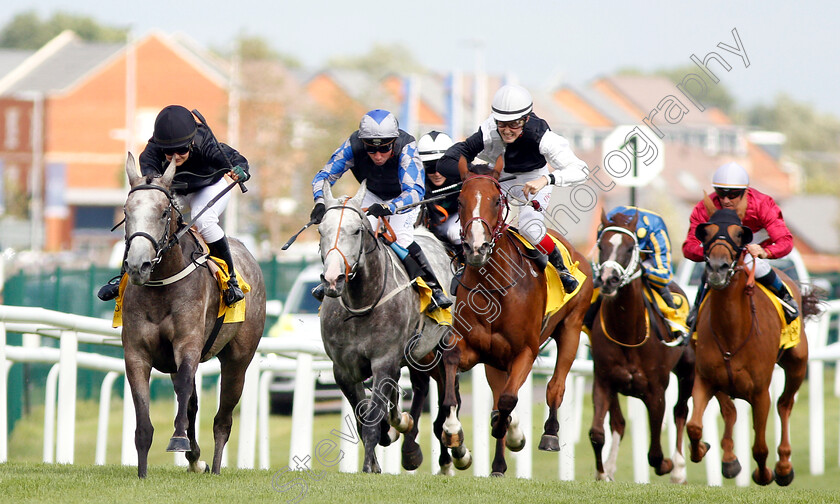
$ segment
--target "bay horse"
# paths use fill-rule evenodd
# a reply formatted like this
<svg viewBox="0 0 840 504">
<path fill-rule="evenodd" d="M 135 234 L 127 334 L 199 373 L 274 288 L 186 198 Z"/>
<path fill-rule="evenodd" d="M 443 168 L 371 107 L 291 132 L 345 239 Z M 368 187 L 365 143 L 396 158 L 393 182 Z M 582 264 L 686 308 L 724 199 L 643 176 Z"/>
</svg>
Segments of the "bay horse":
<svg viewBox="0 0 840 504">
<path fill-rule="evenodd" d="M 735 211 L 726 209 L 717 210 L 707 202 L 710 221 L 697 226 L 695 236 L 704 244 L 705 272 L 710 289 L 698 313 L 696 348 L 696 376 L 693 389 L 694 407 L 687 429 L 691 444 L 691 461 L 700 463 L 710 445 L 702 440 L 703 414 L 712 395 L 719 400 L 725 425 L 722 447 L 722 475 L 732 479 L 740 472 L 741 466 L 734 452 L 732 434 L 736 411 L 731 398 L 742 398 L 752 406 L 754 438 L 752 453 L 757 466 L 751 477 L 758 485 L 767 485 L 774 481 L 781 486 L 789 485 L 795 476 L 790 458 L 789 420 L 796 394 L 806 375 L 808 358 L 808 344 L 804 328 L 804 318 L 819 312 L 817 295 L 811 292 L 801 297 L 799 289 L 783 271 L 775 271 L 790 288 L 793 296 L 803 309 L 798 342 L 793 347 L 780 349 L 783 323 L 770 298 L 754 287 L 754 276 L 744 265 L 745 246 L 752 241 L 752 231 L 742 224 Z M 769 388 L 775 363 L 785 371 L 785 386 L 776 406 L 781 420 L 781 441 L 778 447 L 778 461 L 773 472 L 766 465 L 768 454 L 765 431 L 771 402 Z"/>
<path fill-rule="evenodd" d="M 122 340 L 126 369 L 136 413 L 135 445 L 138 453 L 138 477 L 145 478 L 147 473 L 147 459 L 154 431 L 149 414 L 151 368 L 171 374 L 178 405 L 174 427 L 167 451 L 184 452 L 192 472 L 205 472 L 208 466 L 200 459 L 200 449 L 196 440 L 195 423 L 198 401 L 195 373 L 199 363 L 218 356 L 221 367 L 221 386 L 219 408 L 214 420 L 213 431 L 215 446 L 211 472 L 219 475 L 223 449 L 230 435 L 233 411 L 240 399 L 246 370 L 251 362 L 264 329 L 266 297 L 262 273 L 256 261 L 239 240 L 228 238 L 239 274 L 252 286 L 245 298 L 245 316 L 242 322 L 217 324 L 221 295 L 217 281 L 205 263 L 207 258 L 200 243 L 189 234 L 177 239 L 184 221 L 171 189 L 176 167 L 174 160 L 160 177 L 144 176 L 139 172 L 133 155 L 129 154 L 125 167 L 131 188 L 124 206 L 126 237 L 125 269 L 129 279 L 122 295 Z"/>
<path fill-rule="evenodd" d="M 459 209 L 466 264 L 457 292 L 453 329 L 444 358 L 447 385 L 443 407 L 448 415 L 444 428 L 446 446 L 459 446 L 463 441 L 463 433 L 458 417 L 453 385 L 458 371 L 466 371 L 483 362 L 487 379 L 493 393 L 494 411 L 491 420 L 491 434 L 497 441 L 492 467 L 492 476 L 503 476 L 507 468 L 504 455 L 505 446 L 514 451 L 521 450 L 525 442 L 514 409 L 518 400 L 518 391 L 525 381 L 544 342 L 550 337 L 557 343 L 557 361 L 546 391 L 546 401 L 550 409 L 539 447 L 543 451 L 559 451 L 559 423 L 556 415 L 565 391 L 565 379 L 576 356 L 582 324 L 593 290 L 590 265 L 585 257 L 570 246 L 567 241 L 552 231 L 552 235 L 561 240 L 586 276 L 576 295 L 550 317 L 545 317 L 547 302 L 547 272 L 532 260 L 533 255 L 505 224 L 504 213 L 508 205 L 498 180 L 503 166 L 501 158 L 494 168 L 471 173 L 463 157 L 458 165 L 463 182 L 459 198 Z"/>
<path fill-rule="evenodd" d="M 601 217 L 602 228 L 598 243 L 598 262 L 593 272 L 601 281 L 601 304 L 590 334 L 594 378 L 593 391 L 594 414 L 589 436 L 595 455 L 597 480 L 614 480 L 619 445 L 625 431 L 625 422 L 618 399 L 618 393 L 643 400 L 648 412 L 650 435 L 648 462 L 658 476 L 671 473 L 671 482 L 686 483 L 686 466 L 682 448 L 684 431 L 688 414 L 688 403 L 694 380 L 694 351 L 689 345 L 667 346 L 662 339 L 671 332 L 663 319 L 650 313 L 645 298 L 639 242 L 636 232 L 638 213 L 631 217 L 617 212 L 610 221 L 602 210 Z M 665 394 L 672 371 L 678 378 L 678 398 L 673 410 L 677 439 L 673 460 L 663 456 L 660 438 L 665 409 Z M 608 410 L 613 440 L 606 468 L 601 458 L 605 441 L 604 420 Z M 680 288 L 672 283 L 672 290 L 684 295 Z"/>
<path fill-rule="evenodd" d="M 322 276 L 326 296 L 321 304 L 320 317 L 322 337 L 326 352 L 332 361 L 335 380 L 354 409 L 358 429 L 364 445 L 363 472 L 382 472 L 373 449 L 378 443 L 387 446 L 402 433 L 406 434 L 403 446 L 402 466 L 409 470 L 416 469 L 422 461 L 422 453 L 414 438 L 429 382 L 424 374 L 440 366 L 440 359 L 429 359 L 448 330 L 420 311 L 419 297 L 395 252 L 378 238 L 361 206 L 367 183 L 363 182 L 353 198 L 333 198 L 329 184 L 323 185 L 326 213 L 318 228 L 320 236 L 320 253 L 324 268 Z M 415 236 L 442 284 L 446 286 L 451 279 L 448 256 L 442 244 L 425 228 L 416 228 Z M 414 392 L 411 414 L 400 410 L 401 390 L 398 383 L 401 367 L 410 365 Z M 471 454 L 463 447 L 452 451 L 456 468 L 465 469 L 471 464 Z M 448 474 L 452 460 L 446 447 L 442 445 L 440 463 L 443 473 Z M 363 382 L 373 377 L 371 396 L 366 398 Z M 442 431 L 443 414 L 434 423 Z"/>
</svg>

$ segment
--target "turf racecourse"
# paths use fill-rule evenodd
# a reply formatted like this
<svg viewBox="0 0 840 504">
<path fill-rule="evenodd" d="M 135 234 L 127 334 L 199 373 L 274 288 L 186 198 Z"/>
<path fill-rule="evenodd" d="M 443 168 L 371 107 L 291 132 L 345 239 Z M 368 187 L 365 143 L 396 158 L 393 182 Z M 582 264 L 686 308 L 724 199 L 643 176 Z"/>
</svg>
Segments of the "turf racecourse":
<svg viewBox="0 0 840 504">
<path fill-rule="evenodd" d="M 267 471 L 226 469 L 221 476 L 185 473 L 185 469 L 168 466 L 150 466 L 148 479 L 142 482 L 136 478 L 136 468 L 119 466 L 51 465 L 14 462 L 0 465 L 0 501 L 18 503 L 42 502 L 95 503 L 199 502 L 204 503 L 269 502 L 338 503 L 486 503 L 490 502 L 533 503 L 593 502 L 626 503 L 673 503 L 696 502 L 764 504 L 769 503 L 835 503 L 840 501 L 840 493 L 831 490 L 785 489 L 774 486 L 741 488 L 707 486 L 692 484 L 681 486 L 657 485 L 640 485 L 629 483 L 534 481 L 512 478 L 480 478 L 462 475 L 452 478 L 423 474 L 407 475 L 371 475 L 328 472 L 293 486 L 272 484 L 275 474 Z"/>
</svg>

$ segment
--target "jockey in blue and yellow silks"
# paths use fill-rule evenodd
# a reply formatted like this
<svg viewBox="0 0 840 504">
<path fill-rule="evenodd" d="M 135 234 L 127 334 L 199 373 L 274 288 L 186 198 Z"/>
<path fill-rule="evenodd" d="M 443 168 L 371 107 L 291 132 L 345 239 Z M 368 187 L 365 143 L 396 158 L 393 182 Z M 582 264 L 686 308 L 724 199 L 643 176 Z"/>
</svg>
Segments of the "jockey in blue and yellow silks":
<svg viewBox="0 0 840 504">
<path fill-rule="evenodd" d="M 638 212 L 636 235 L 638 240 L 641 256 L 641 264 L 644 276 L 657 291 L 662 295 L 664 300 L 672 307 L 674 302 L 667 286 L 672 281 L 671 258 L 671 248 L 667 227 L 662 217 L 655 213 L 644 209 L 630 206 L 617 206 L 606 215 L 611 222 L 614 215 L 619 213 L 632 218 L 634 214 Z"/>
</svg>

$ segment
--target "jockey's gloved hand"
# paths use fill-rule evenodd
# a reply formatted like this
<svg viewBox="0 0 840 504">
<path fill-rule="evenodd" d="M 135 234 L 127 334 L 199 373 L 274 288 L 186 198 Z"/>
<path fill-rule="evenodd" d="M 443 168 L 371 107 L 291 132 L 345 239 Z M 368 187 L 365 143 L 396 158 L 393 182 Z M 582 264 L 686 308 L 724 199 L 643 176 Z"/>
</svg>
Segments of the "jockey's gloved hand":
<svg viewBox="0 0 840 504">
<path fill-rule="evenodd" d="M 232 168 L 231 171 L 232 174 L 235 175 L 237 182 L 245 182 L 250 179 L 250 175 L 245 169 L 242 165 L 237 165 Z"/>
<path fill-rule="evenodd" d="M 387 204 L 383 203 L 378 203 L 370 206 L 367 211 L 367 215 L 371 215 L 375 217 L 384 217 L 394 214 L 390 208 Z"/>
<path fill-rule="evenodd" d="M 310 215 L 310 221 L 315 224 L 319 224 L 323 218 L 325 214 L 326 209 L 324 203 L 319 202 L 315 206 L 312 211 Z"/>
</svg>

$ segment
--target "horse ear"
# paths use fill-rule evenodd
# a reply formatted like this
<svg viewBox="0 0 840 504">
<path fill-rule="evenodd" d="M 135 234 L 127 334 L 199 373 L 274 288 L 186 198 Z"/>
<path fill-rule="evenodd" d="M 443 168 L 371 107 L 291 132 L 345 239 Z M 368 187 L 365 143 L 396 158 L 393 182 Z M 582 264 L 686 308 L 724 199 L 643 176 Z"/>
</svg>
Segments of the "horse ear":
<svg viewBox="0 0 840 504">
<path fill-rule="evenodd" d="M 357 206 L 361 207 L 362 201 L 366 193 L 366 180 L 363 180 L 357 192 L 350 201 L 354 203 Z"/>
<path fill-rule="evenodd" d="M 467 160 L 464 156 L 460 156 L 458 163 L 459 173 L 461 180 L 465 180 L 469 173 L 469 169 Z"/>
<path fill-rule="evenodd" d="M 717 210 L 717 209 L 708 194 L 704 191 L 703 203 L 707 211 L 708 216 L 711 217 Z"/>
<path fill-rule="evenodd" d="M 498 180 L 500 177 L 501 171 L 503 170 L 504 166 L 504 155 L 500 155 L 497 159 L 494 167 L 493 176 Z"/>
<path fill-rule="evenodd" d="M 173 156 L 163 175 L 160 183 L 166 187 L 170 187 L 176 171 L 177 166 L 176 165 L 175 157 Z"/>
<path fill-rule="evenodd" d="M 713 224 L 706 222 L 708 223 L 702 223 L 698 225 L 695 229 L 694 235 L 701 243 L 705 243 L 706 233 L 706 228 L 713 225 L 717 227 L 717 224 Z"/>
<path fill-rule="evenodd" d="M 633 216 L 629 221 L 628 224 L 628 228 L 632 229 L 636 229 L 637 223 L 638 223 L 639 213 L 637 208 Z"/>
<path fill-rule="evenodd" d="M 140 170 L 132 153 L 129 150 L 127 157 L 125 168 L 129 181 L 131 187 L 135 186 L 142 178 L 142 174 Z"/>
<path fill-rule="evenodd" d="M 602 227 L 606 227 L 609 226 L 610 222 L 607 217 L 604 209 L 602 206 L 601 211 L 601 219 Z"/>
<path fill-rule="evenodd" d="M 742 245 L 750 244 L 753 240 L 753 233 L 751 229 L 746 226 L 741 226 L 743 234 L 742 235 Z"/>
</svg>

